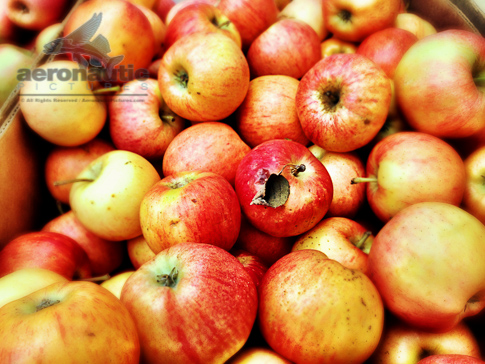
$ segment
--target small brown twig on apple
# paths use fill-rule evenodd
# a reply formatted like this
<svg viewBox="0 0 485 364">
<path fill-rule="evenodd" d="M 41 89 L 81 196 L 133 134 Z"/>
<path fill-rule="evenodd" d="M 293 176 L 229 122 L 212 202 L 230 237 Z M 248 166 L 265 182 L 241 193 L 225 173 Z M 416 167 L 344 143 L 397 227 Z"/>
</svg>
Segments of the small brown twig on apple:
<svg viewBox="0 0 485 364">
<path fill-rule="evenodd" d="M 95 179 L 83 178 L 77 178 L 68 180 L 61 181 L 57 181 L 53 182 L 54 187 L 55 186 L 58 186 L 75 183 L 78 182 L 93 182 L 94 180 Z"/>
</svg>

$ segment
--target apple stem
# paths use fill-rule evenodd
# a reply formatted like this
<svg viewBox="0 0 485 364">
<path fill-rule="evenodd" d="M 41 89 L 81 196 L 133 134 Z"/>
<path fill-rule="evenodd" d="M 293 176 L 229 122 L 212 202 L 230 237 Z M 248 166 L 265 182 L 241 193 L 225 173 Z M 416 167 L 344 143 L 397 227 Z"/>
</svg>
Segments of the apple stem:
<svg viewBox="0 0 485 364">
<path fill-rule="evenodd" d="M 220 29 L 224 27 L 227 27 L 231 22 L 232 21 L 228 20 L 223 23 L 218 25 L 218 29 L 219 27 Z"/>
<path fill-rule="evenodd" d="M 110 274 L 106 274 L 104 275 L 95 277 L 91 277 L 87 278 L 78 279 L 78 281 L 95 282 L 102 282 L 107 280 L 111 278 Z"/>
<path fill-rule="evenodd" d="M 93 182 L 94 180 L 95 179 L 83 178 L 75 178 L 77 179 L 73 179 L 61 181 L 57 181 L 53 182 L 54 187 L 55 186 L 59 186 L 73 183 L 80 182 Z"/>
<path fill-rule="evenodd" d="M 162 114 L 161 119 L 164 122 L 171 123 L 175 122 L 175 117 L 172 115 L 163 115 Z"/>
<path fill-rule="evenodd" d="M 57 300 L 43 299 L 40 304 L 36 306 L 36 312 L 37 312 L 45 308 L 49 307 L 58 303 L 60 303 L 60 300 Z"/>
<path fill-rule="evenodd" d="M 351 180 L 351 184 L 363 183 L 370 182 L 377 182 L 377 178 L 373 177 L 366 177 L 368 178 L 362 177 L 356 177 Z"/>
<path fill-rule="evenodd" d="M 304 172 L 306 170 L 306 166 L 303 164 L 298 165 L 294 164 L 287 164 L 283 166 L 283 167 L 277 175 L 281 175 L 285 168 L 289 166 L 292 167 L 290 171 L 290 172 L 293 176 L 297 177 L 300 172 Z"/>
<path fill-rule="evenodd" d="M 372 233 L 371 231 L 366 231 L 363 235 L 355 244 L 355 245 L 358 249 L 362 249 L 361 248 L 367 239 Z"/>
<path fill-rule="evenodd" d="M 107 88 L 103 88 L 97 89 L 93 91 L 93 94 L 98 95 L 98 94 L 102 94 L 114 92 L 118 92 L 120 90 L 120 86 L 118 85 L 119 86 L 115 86 Z"/>
<path fill-rule="evenodd" d="M 64 210 L 62 204 L 62 202 L 58 200 L 56 200 L 56 204 L 58 211 L 61 214 L 59 215 L 63 215 L 65 211 Z"/>
<path fill-rule="evenodd" d="M 165 274 L 157 275 L 157 283 L 160 283 L 162 286 L 167 287 L 173 287 L 177 284 L 178 271 L 174 266 L 170 274 Z"/>
</svg>

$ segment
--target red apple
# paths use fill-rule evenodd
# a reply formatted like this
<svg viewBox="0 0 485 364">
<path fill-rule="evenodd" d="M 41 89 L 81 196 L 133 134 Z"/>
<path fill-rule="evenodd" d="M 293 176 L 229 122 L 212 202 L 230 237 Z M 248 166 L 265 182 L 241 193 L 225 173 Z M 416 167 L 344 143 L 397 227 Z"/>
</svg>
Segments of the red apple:
<svg viewBox="0 0 485 364">
<path fill-rule="evenodd" d="M 65 204 L 69 204 L 69 194 L 73 184 L 66 184 L 56 185 L 55 182 L 66 181 L 76 178 L 79 173 L 94 160 L 98 157 L 108 152 L 115 150 L 115 148 L 110 142 L 100 138 L 96 138 L 85 144 L 77 147 L 62 147 L 58 146 L 53 148 L 47 156 L 44 168 L 44 174 L 47 187 L 52 196 L 57 200 Z"/>
<path fill-rule="evenodd" d="M 81 363 L 104 364 L 111 361 L 121 364 L 135 364 L 139 362 L 140 350 L 139 338 L 133 318 L 121 302 L 109 291 L 92 282 L 60 282 L 48 286 L 31 294 L 4 306 L 0 310 L 0 320 L 2 327 L 0 334 L 1 345 L 0 354 L 0 362 L 5 363 L 71 363 L 76 362 Z M 111 345 L 112 350 L 107 350 L 107 345 Z"/>
<path fill-rule="evenodd" d="M 67 13 L 71 4 L 68 0 L 45 0 L 41 1 L 33 0 L 8 0 L 8 4 L 7 15 L 10 21 L 17 25 L 18 27 L 35 31 L 39 31 L 55 23 L 62 21 L 62 19 Z"/>
<path fill-rule="evenodd" d="M 239 261 L 227 251 L 213 245 L 184 243 L 172 247 L 161 252 L 152 260 L 146 263 L 128 278 L 121 292 L 121 300 L 134 318 L 139 332 L 143 362 L 156 362 L 161 358 L 167 362 L 175 364 L 179 363 L 196 362 L 202 363 L 215 362 L 223 363 L 240 350 L 248 338 L 256 318 L 258 302 L 257 291 L 251 278 Z"/>
<path fill-rule="evenodd" d="M 411 46 L 418 41 L 418 38 L 410 32 L 399 28 L 390 27 L 373 33 L 364 39 L 357 48 L 356 53 L 364 55 L 373 61 L 384 70 L 388 77 L 392 79 L 394 76 L 395 70 L 402 57 Z"/>
<path fill-rule="evenodd" d="M 225 178 L 233 185 L 237 167 L 242 159 L 251 149 L 247 144 L 243 142 L 237 132 L 228 125 L 221 122 L 203 122 L 189 127 L 176 136 L 167 149 L 163 159 L 163 175 L 168 176 L 176 173 L 193 170 L 197 170 L 217 173 L 221 175 Z"/>
<path fill-rule="evenodd" d="M 75 216 L 74 212 L 71 210 L 49 221 L 41 230 L 60 233 L 69 237 L 76 241 L 86 253 L 94 276 L 101 276 L 112 272 L 121 265 L 125 254 L 126 246 L 123 242 L 115 242 L 102 239 L 86 229 Z"/>
<path fill-rule="evenodd" d="M 117 149 L 127 150 L 138 154 L 150 160 L 161 160 L 168 146 L 172 141 L 183 129 L 186 121 L 170 110 L 161 96 L 157 80 L 151 79 L 145 80 L 134 80 L 126 83 L 124 88 L 110 99 L 109 106 L 110 120 L 109 118 L 110 137 Z"/>
<path fill-rule="evenodd" d="M 312 67 L 321 59 L 320 39 L 311 26 L 301 20 L 285 18 L 277 21 L 257 37 L 251 44 L 247 53 L 247 57 L 252 77 L 257 77 L 265 75 L 286 75 L 299 79 Z"/>
<path fill-rule="evenodd" d="M 63 234 L 52 232 L 29 232 L 23 234 L 12 240 L 0 251 L 0 278 L 17 270 L 27 268 L 41 268 L 50 270 L 61 275 L 69 280 L 80 278 L 86 278 L 91 277 L 91 267 L 87 256 L 83 249 L 71 238 Z"/>
<path fill-rule="evenodd" d="M 166 21 L 166 17 L 171 8 L 175 6 L 177 4 L 172 0 L 158 0 L 155 5 L 153 10 L 156 12 L 164 23 L 164 24 L 169 25 Z"/>
<path fill-rule="evenodd" d="M 166 48 L 165 43 L 166 34 L 167 30 L 167 27 L 158 14 L 152 9 L 154 7 L 149 7 L 141 5 L 137 5 L 140 10 L 142 11 L 149 21 L 154 35 L 155 43 L 155 47 L 154 51 L 155 55 L 154 58 L 163 55 Z"/>
<path fill-rule="evenodd" d="M 432 355 L 421 360 L 416 364 L 484 364 L 485 362 L 481 359 L 465 355 L 453 354 L 443 354 L 441 355 Z"/>
<path fill-rule="evenodd" d="M 366 37 L 373 33 L 391 26 L 394 22 L 400 10 L 401 4 L 401 0 L 378 0 L 364 1 L 342 0 L 325 0 L 323 3 L 323 10 L 325 26 L 336 38 L 346 41 L 356 42 L 360 42 Z"/>
<path fill-rule="evenodd" d="M 464 164 L 461 158 L 451 145 L 440 139 L 428 134 L 411 131 L 406 132 L 400 132 L 387 137 L 375 145 L 368 157 L 366 169 L 367 178 L 354 178 L 352 183 L 367 182 L 367 199 L 374 213 L 384 222 L 389 220 L 404 208 L 418 202 L 433 201 L 449 203 L 458 206 L 461 202 L 465 191 L 466 177 Z"/>
<path fill-rule="evenodd" d="M 240 228 L 241 212 L 237 196 L 233 188 L 225 178 L 212 172 L 188 171 L 173 174 L 164 178 L 153 186 L 145 195 L 140 205 L 140 222 L 143 235 L 152 251 L 156 254 L 165 249 L 178 244 L 187 242 L 212 244 L 227 250 L 231 249 L 237 239 Z"/>
<path fill-rule="evenodd" d="M 250 223 L 263 232 L 278 237 L 296 236 L 309 230 L 321 220 L 328 210 L 332 199 L 333 189 L 331 178 L 324 166 L 305 146 L 293 141 L 282 139 L 274 139 L 261 144 L 252 150 L 239 164 L 236 175 L 235 186 L 242 210 Z"/>
<path fill-rule="evenodd" d="M 466 137 L 478 132 L 485 128 L 485 63 L 485 38 L 470 31 L 458 30 L 446 30 L 426 37 L 415 43 L 402 58 L 395 72 L 394 78 L 397 102 L 406 120 L 413 129 L 443 138 L 457 138 Z"/>
<path fill-rule="evenodd" d="M 301 124 L 306 135 L 313 143 L 329 151 L 340 152 L 347 152 L 355 150 L 369 143 L 376 135 L 384 124 L 388 113 L 392 95 L 390 82 L 383 70 L 366 57 L 358 54 L 335 54 L 321 60 L 307 72 L 300 82 L 296 97 L 296 105 Z"/>
<path fill-rule="evenodd" d="M 250 79 L 248 62 L 240 48 L 235 42 L 225 35 L 215 32 L 196 32 L 183 37 L 176 42 L 165 52 L 159 69 L 158 80 L 161 93 L 163 98 L 171 110 L 182 117 L 192 121 L 216 121 L 226 118 L 236 110 L 246 95 Z"/>
<path fill-rule="evenodd" d="M 135 270 L 154 257 L 155 253 L 151 249 L 147 243 L 145 238 L 141 234 L 141 236 L 131 239 L 127 240 L 127 248 L 129 257 L 132 264 Z"/>
<path fill-rule="evenodd" d="M 357 153 L 351 152 L 341 153 L 324 151 L 324 149 L 316 145 L 313 145 L 308 148 L 322 163 L 327 170 L 332 180 L 333 188 L 333 196 L 332 201 L 326 216 L 335 216 L 351 218 L 355 216 L 363 205 L 366 198 L 366 192 L 365 187 L 357 184 L 350 184 L 353 176 L 365 177 L 365 167 L 361 158 Z"/>
<path fill-rule="evenodd" d="M 177 14 L 180 11 L 187 7 L 191 6 L 195 4 L 204 4 L 216 6 L 218 5 L 218 0 L 186 0 L 180 1 L 176 0 L 174 5 L 170 8 L 166 15 L 165 20 L 165 24 L 168 26 L 172 20 Z"/>
<path fill-rule="evenodd" d="M 278 353 L 293 362 L 300 363 L 329 363 L 336 364 L 363 363 L 370 356 L 377 346 L 382 333 L 384 318 L 384 309 L 379 293 L 368 277 L 362 272 L 346 268 L 336 261 L 327 258 L 325 254 L 316 250 L 308 249 L 290 253 L 271 266 L 263 278 L 260 288 L 259 325 L 266 342 Z"/>
<path fill-rule="evenodd" d="M 251 277 L 257 289 L 260 285 L 262 279 L 268 268 L 259 257 L 243 250 L 236 249 L 229 252 L 234 255 L 247 271 Z"/>
<path fill-rule="evenodd" d="M 295 102 L 295 96 L 299 85 L 299 81 L 293 77 L 282 75 L 268 75 L 255 78 L 250 82 L 248 92 L 245 99 L 238 109 L 235 116 L 236 122 L 236 129 L 243 140 L 252 148 L 266 141 L 273 139 L 290 139 L 306 146 L 309 142 L 303 131 L 297 114 Z"/>
<path fill-rule="evenodd" d="M 241 48 L 241 38 L 237 29 L 233 23 L 214 5 L 203 3 L 194 3 L 181 8 L 171 20 L 167 27 L 167 31 L 165 41 L 165 45 L 167 49 L 180 38 L 196 32 L 218 32 L 227 36 L 233 40 Z"/>
<path fill-rule="evenodd" d="M 299 237 L 293 246 L 292 251 L 296 251 L 306 249 L 313 249 L 318 250 L 326 254 L 328 258 L 337 261 L 347 268 L 359 270 L 366 274 L 367 268 L 368 254 L 371 248 L 374 237 L 371 231 L 367 230 L 367 228 L 355 221 L 347 218 L 339 217 L 330 217 L 322 220 L 314 227 L 304 234 Z"/>
</svg>

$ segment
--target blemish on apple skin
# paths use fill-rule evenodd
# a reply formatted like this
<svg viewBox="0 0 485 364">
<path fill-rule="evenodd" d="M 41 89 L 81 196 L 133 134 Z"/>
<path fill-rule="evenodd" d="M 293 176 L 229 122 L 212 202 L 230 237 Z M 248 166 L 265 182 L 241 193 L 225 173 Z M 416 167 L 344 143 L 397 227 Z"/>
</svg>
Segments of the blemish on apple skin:
<svg viewBox="0 0 485 364">
<path fill-rule="evenodd" d="M 112 194 L 111 197 L 114 198 L 115 196 L 115 194 Z"/>
<path fill-rule="evenodd" d="M 94 205 L 94 201 L 90 201 L 91 204 Z"/>
<path fill-rule="evenodd" d="M 363 298 L 361 296 L 361 302 L 366 308 L 366 304 Z"/>
<path fill-rule="evenodd" d="M 133 161 L 129 161 L 125 162 L 125 165 L 133 163 L 131 162 Z"/>
</svg>

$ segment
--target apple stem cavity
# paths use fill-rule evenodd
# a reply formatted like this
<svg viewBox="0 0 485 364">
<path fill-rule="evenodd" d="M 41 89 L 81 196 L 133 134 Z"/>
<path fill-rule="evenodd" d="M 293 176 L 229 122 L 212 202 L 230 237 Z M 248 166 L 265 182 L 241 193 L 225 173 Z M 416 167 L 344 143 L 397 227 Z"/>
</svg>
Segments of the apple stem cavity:
<svg viewBox="0 0 485 364">
<path fill-rule="evenodd" d="M 366 242 L 368 238 L 372 233 L 371 231 L 366 231 L 362 236 L 355 244 L 355 246 L 359 249 L 363 248 L 365 243 Z"/>
<path fill-rule="evenodd" d="M 60 186 L 68 184 L 70 184 L 78 182 L 93 182 L 94 180 L 95 179 L 83 178 L 76 178 L 74 179 L 65 180 L 61 181 L 57 181 L 53 182 L 53 185 L 56 186 Z"/>
<path fill-rule="evenodd" d="M 362 177 L 356 177 L 351 180 L 351 184 L 363 183 L 370 182 L 377 182 L 377 178 L 373 177 L 366 177 L 368 178 Z"/>
<path fill-rule="evenodd" d="M 40 302 L 40 304 L 36 306 L 36 312 L 40 311 L 41 310 L 54 305 L 60 303 L 60 300 L 56 300 L 44 299 Z"/>
<path fill-rule="evenodd" d="M 339 12 L 338 15 L 344 22 L 349 22 L 352 20 L 350 20 L 352 15 L 350 11 L 346 10 L 343 10 Z"/>
<path fill-rule="evenodd" d="M 474 83 L 479 87 L 485 87 L 485 75 L 480 75 L 478 76 L 473 78 Z"/>
<path fill-rule="evenodd" d="M 186 71 L 184 70 L 179 70 L 175 75 L 176 80 L 185 88 L 187 88 L 188 80 L 189 82 L 189 77 Z"/>
<path fill-rule="evenodd" d="M 177 282 L 178 275 L 178 271 L 174 266 L 169 274 L 165 274 L 157 275 L 157 283 L 158 283 L 164 287 L 167 287 L 172 288 L 176 286 Z"/>
<path fill-rule="evenodd" d="M 17 10 L 23 14 L 27 14 L 31 11 L 29 9 L 24 2 L 20 1 L 17 1 L 12 4 L 12 8 Z"/>
</svg>

